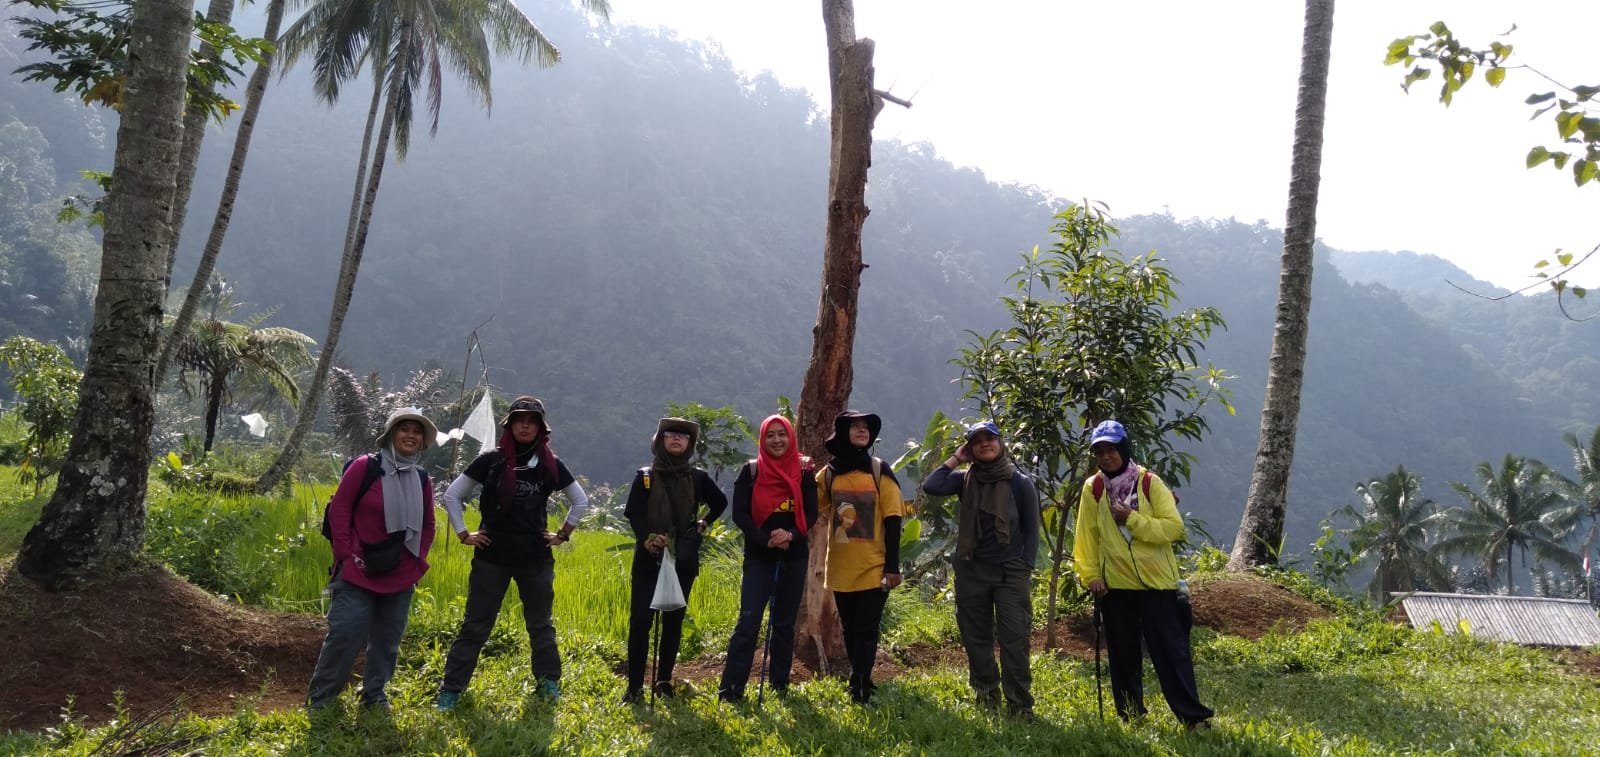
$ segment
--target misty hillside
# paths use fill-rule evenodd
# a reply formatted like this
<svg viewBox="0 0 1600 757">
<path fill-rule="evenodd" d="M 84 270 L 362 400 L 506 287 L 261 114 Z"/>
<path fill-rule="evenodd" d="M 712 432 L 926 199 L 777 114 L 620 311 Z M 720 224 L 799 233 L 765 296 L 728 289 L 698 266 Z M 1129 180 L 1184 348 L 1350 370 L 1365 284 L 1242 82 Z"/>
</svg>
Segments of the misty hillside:
<svg viewBox="0 0 1600 757">
<path fill-rule="evenodd" d="M 501 395 L 534 393 L 546 398 L 557 448 L 576 472 L 598 482 L 621 482 L 645 460 L 654 421 L 671 401 L 733 406 L 754 421 L 799 392 L 817 307 L 828 153 L 826 120 L 807 96 L 766 76 L 743 77 L 715 50 L 651 30 L 592 26 L 563 3 L 534 2 L 528 11 L 563 49 L 564 63 L 544 72 L 497 61 L 492 116 L 448 84 L 437 138 L 417 128 L 408 158 L 388 169 L 341 349 L 343 365 L 396 380 L 424 365 L 460 372 L 467 335 L 479 323 L 491 381 Z M 1469 305 L 1399 287 L 1378 275 L 1422 258 L 1369 254 L 1343 279 L 1319 247 L 1310 347 L 1290 508 L 1290 551 L 1302 551 L 1325 512 L 1353 501 L 1352 486 L 1403 464 L 1424 474 L 1426 493 L 1447 501 L 1447 481 L 1468 479 L 1472 465 L 1514 451 L 1564 466 L 1560 432 L 1597 422 L 1592 396 L 1529 395 L 1529 381 L 1560 390 L 1594 379 L 1595 327 L 1568 329 L 1551 310 L 1507 305 L 1450 322 Z M 887 458 L 937 410 L 964 416 L 950 360 L 970 336 L 1002 326 L 1001 296 L 1021 252 L 1043 242 L 1060 201 L 1031 188 L 997 184 L 939 158 L 934 146 L 879 141 L 872 166 L 853 405 L 884 415 Z M 367 99 L 357 88 L 333 110 L 314 101 L 303 69 L 272 83 L 259 125 L 227 248 L 218 264 L 253 310 L 282 307 L 273 321 L 322 338 Z M 1160 252 L 1181 279 L 1182 306 L 1215 305 L 1229 323 L 1210 343 L 1207 358 L 1232 373 L 1236 417 L 1217 412 L 1182 500 L 1225 543 L 1236 528 L 1255 448 L 1282 232 L 1259 224 L 1145 216 L 1123 219 L 1121 249 Z M 106 168 L 110 117 L 11 78 L 0 88 L 0 115 L 28 125 L 64 194 L 80 168 Z M 174 281 L 186 282 L 213 214 L 232 128 L 213 127 L 206 141 Z M 1537 354 L 1525 328 L 1552 334 Z"/>
</svg>

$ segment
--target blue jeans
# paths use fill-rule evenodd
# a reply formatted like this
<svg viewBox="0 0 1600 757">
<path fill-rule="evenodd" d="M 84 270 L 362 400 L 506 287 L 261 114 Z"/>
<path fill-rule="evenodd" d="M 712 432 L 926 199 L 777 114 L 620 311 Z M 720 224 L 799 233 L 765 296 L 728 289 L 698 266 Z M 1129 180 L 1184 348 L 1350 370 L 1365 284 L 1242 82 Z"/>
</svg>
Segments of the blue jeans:
<svg viewBox="0 0 1600 757">
<path fill-rule="evenodd" d="M 742 697 L 751 671 L 763 616 L 771 603 L 768 673 L 774 687 L 781 689 L 789 685 L 795 635 L 794 628 L 806 581 L 807 559 L 797 559 L 779 563 L 746 555 L 743 565 L 739 616 L 729 644 L 720 690 L 733 698 Z"/>
<path fill-rule="evenodd" d="M 333 705 L 348 681 L 358 653 L 365 647 L 365 664 L 360 696 L 363 706 L 385 706 L 389 703 L 383 689 L 394 673 L 401 639 L 407 624 L 413 588 L 393 594 L 378 594 L 336 579 L 330 586 L 331 598 L 327 616 L 329 626 L 308 689 L 308 707 L 317 708 Z"/>
</svg>

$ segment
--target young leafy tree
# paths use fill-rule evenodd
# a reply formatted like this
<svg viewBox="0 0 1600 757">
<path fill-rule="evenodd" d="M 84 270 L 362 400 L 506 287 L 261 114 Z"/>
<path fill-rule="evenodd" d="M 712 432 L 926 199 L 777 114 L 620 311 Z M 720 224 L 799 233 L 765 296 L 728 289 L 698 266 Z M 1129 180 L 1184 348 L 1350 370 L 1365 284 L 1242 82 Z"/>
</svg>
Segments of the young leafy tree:
<svg viewBox="0 0 1600 757">
<path fill-rule="evenodd" d="M 1467 507 L 1447 510 L 1444 536 L 1436 547 L 1442 553 L 1469 555 L 1479 559 L 1492 580 L 1504 569 L 1507 594 L 1515 594 L 1513 557 L 1517 549 L 1522 549 L 1525 563 L 1530 552 L 1538 562 L 1551 564 L 1567 570 L 1577 570 L 1580 560 L 1566 547 L 1567 525 L 1571 520 L 1567 503 L 1556 485 L 1552 471 L 1537 461 L 1508 454 L 1497 473 L 1490 462 L 1482 462 L 1475 468 L 1481 490 L 1475 492 L 1465 484 L 1455 481 L 1451 487 L 1465 500 Z"/>
<path fill-rule="evenodd" d="M 24 442 L 26 448 L 18 476 L 20 483 L 33 483 L 35 497 L 40 494 L 45 483 L 57 474 L 66 448 L 77 403 L 77 391 L 82 375 L 60 347 L 17 335 L 0 342 L 0 359 L 10 374 L 9 384 L 20 401 L 19 415 L 30 427 Z"/>
<path fill-rule="evenodd" d="M 1275 322 L 1257 449 L 1244 511 L 1227 567 L 1231 570 L 1243 570 L 1260 565 L 1275 564 L 1282 544 L 1305 361 L 1312 288 L 1313 259 L 1328 75 L 1331 52 L 1334 0 L 1307 0 L 1292 155 L 1290 187 Z"/>
<path fill-rule="evenodd" d="M 144 0 L 134 8 L 130 26 L 128 85 L 118 132 L 112 184 L 106 207 L 104 242 L 91 338 L 72 435 L 54 493 L 25 539 L 16 562 L 18 572 L 52 590 L 119 569 L 135 558 L 143 542 L 144 502 L 151 453 L 148 441 L 154 422 L 154 366 L 165 292 L 166 246 L 171 240 L 170 207 L 175 191 L 192 17 L 189 4 L 173 0 Z"/>
<path fill-rule="evenodd" d="M 1439 508 L 1434 501 L 1421 496 L 1422 477 L 1401 467 L 1383 477 L 1357 486 L 1356 493 L 1361 499 L 1360 507 L 1346 506 L 1339 512 L 1356 523 L 1350 534 L 1351 549 L 1357 561 L 1376 560 L 1376 567 L 1367 588 L 1374 601 L 1381 605 L 1391 593 L 1416 591 L 1424 586 L 1439 590 L 1449 586 L 1449 572 L 1433 548 L 1440 521 Z"/>
<path fill-rule="evenodd" d="M 953 362 L 961 368 L 967 398 L 975 401 L 979 412 L 997 422 L 1018 465 L 1035 479 L 1044 511 L 1045 536 L 1051 568 L 1046 617 L 1053 619 L 1066 561 L 1070 555 L 1068 510 L 1077 502 L 1078 486 L 1090 469 L 1088 433 L 1096 423 L 1108 419 L 1121 420 L 1139 446 L 1138 460 L 1176 486 L 1189 478 L 1193 456 L 1174 449 L 1178 440 L 1199 441 L 1210 428 L 1201 411 L 1213 399 L 1228 408 L 1221 370 L 1198 364 L 1197 355 L 1214 328 L 1225 325 L 1219 312 L 1209 306 L 1174 313 L 1176 279 L 1155 255 L 1127 257 L 1108 246 L 1117 233 L 1102 205 L 1077 205 L 1058 214 L 1052 231 L 1058 239 L 1047 251 L 1035 247 L 1011 278 L 1018 292 L 1002 299 L 1014 325 L 987 335 L 972 334 L 973 341 Z M 1053 627 L 1048 629 L 1047 644 L 1055 644 Z"/>
<path fill-rule="evenodd" d="M 747 421 L 730 406 L 714 408 L 694 402 L 684 404 L 670 403 L 666 411 L 669 416 L 692 420 L 699 424 L 701 434 L 697 437 L 694 464 L 712 471 L 714 479 L 720 483 L 720 474 L 737 467 L 750 457 L 747 451 L 754 442 L 753 433 Z"/>
</svg>

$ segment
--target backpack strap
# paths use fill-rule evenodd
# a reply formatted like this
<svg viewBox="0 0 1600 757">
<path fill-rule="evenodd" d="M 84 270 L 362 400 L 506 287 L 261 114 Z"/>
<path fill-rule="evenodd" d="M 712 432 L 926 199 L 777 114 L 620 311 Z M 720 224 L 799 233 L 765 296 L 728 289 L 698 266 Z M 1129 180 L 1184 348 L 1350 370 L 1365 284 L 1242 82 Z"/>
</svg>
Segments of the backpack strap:
<svg viewBox="0 0 1600 757">
<path fill-rule="evenodd" d="M 365 456 L 364 477 L 351 501 L 350 512 L 350 518 L 351 528 L 354 528 L 356 508 L 360 500 L 370 489 L 376 480 L 382 476 L 381 464 L 377 453 L 369 453 Z"/>
<path fill-rule="evenodd" d="M 1104 476 L 1097 472 L 1092 476 L 1092 496 L 1098 501 L 1104 495 L 1106 486 Z"/>
<path fill-rule="evenodd" d="M 1144 496 L 1147 503 L 1150 499 L 1151 493 L 1151 483 L 1154 475 L 1147 469 L 1142 469 L 1141 479 Z"/>
<path fill-rule="evenodd" d="M 877 492 L 880 488 L 884 462 L 874 455 L 871 459 L 871 472 L 873 480 L 875 497 Z M 824 490 L 830 503 L 833 503 L 833 483 L 834 475 L 831 466 L 826 466 L 824 470 Z"/>
</svg>

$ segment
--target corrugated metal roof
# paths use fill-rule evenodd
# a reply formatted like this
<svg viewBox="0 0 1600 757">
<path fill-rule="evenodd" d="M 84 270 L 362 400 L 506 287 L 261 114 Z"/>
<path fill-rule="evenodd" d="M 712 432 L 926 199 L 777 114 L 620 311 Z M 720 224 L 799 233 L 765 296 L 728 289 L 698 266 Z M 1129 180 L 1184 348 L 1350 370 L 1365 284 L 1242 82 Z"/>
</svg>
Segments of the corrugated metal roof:
<svg viewBox="0 0 1600 757">
<path fill-rule="evenodd" d="M 1580 647 L 1600 644 L 1600 615 L 1587 601 L 1581 600 L 1491 595 L 1477 595 L 1417 592 L 1404 597 L 1401 604 L 1409 621 L 1414 628 L 1427 628 L 1436 620 L 1447 633 L 1456 633 L 1459 621 L 1466 620 L 1472 636 L 1526 645 Z"/>
</svg>

